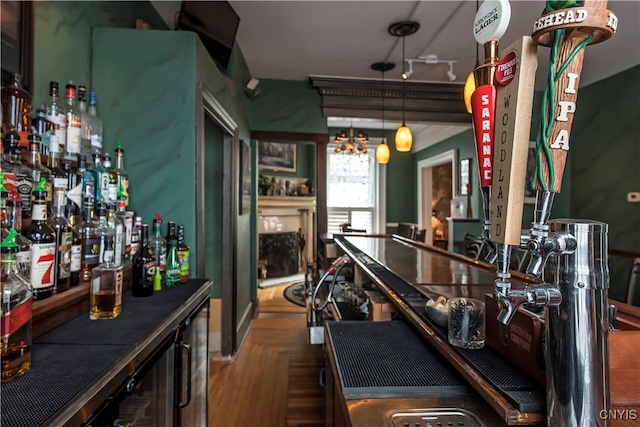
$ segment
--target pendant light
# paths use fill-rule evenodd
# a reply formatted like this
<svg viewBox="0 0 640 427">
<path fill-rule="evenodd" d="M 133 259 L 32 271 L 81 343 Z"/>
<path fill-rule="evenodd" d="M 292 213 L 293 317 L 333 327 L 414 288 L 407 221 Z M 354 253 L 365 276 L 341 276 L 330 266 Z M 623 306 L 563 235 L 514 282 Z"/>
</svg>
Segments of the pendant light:
<svg viewBox="0 0 640 427">
<path fill-rule="evenodd" d="M 395 64 L 387 62 L 378 62 L 380 63 L 375 63 L 370 67 L 377 71 L 381 71 L 382 75 L 382 142 L 378 146 L 376 150 L 376 159 L 378 163 L 383 164 L 387 164 L 389 160 L 390 155 L 390 151 L 389 147 L 386 142 L 386 138 L 384 136 L 384 115 L 385 109 L 384 100 L 385 96 L 384 79 L 384 73 L 394 68 L 395 68 Z"/>
<path fill-rule="evenodd" d="M 402 56 L 403 60 L 402 63 L 403 67 L 402 80 L 402 126 L 397 129 L 395 136 L 395 142 L 396 150 L 400 152 L 407 152 L 411 150 L 413 137 L 410 129 L 406 125 L 404 116 L 405 108 L 404 104 L 405 98 L 405 81 L 408 77 L 408 76 L 405 70 L 405 36 L 413 34 L 421 27 L 417 22 L 409 21 L 403 21 L 390 25 L 389 30 L 390 34 L 398 37 L 402 37 L 402 48 L 403 52 Z"/>
<path fill-rule="evenodd" d="M 476 88 L 474 71 L 480 66 L 479 60 L 478 47 L 478 43 L 476 43 L 476 59 L 475 68 L 469 74 L 465 82 L 463 94 L 466 109 L 468 113 L 472 113 L 471 97 Z M 476 14 L 479 6 L 478 0 L 476 0 Z"/>
</svg>

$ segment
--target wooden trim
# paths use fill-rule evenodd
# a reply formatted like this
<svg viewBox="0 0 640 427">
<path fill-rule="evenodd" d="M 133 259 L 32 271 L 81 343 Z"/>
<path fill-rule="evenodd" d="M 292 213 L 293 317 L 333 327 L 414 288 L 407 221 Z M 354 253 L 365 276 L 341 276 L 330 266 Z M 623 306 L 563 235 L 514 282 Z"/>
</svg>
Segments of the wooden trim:
<svg viewBox="0 0 640 427">
<path fill-rule="evenodd" d="M 73 287 L 63 292 L 54 295 L 46 299 L 33 302 L 32 320 L 32 335 L 34 339 L 80 315 L 88 313 L 89 309 L 89 283 Z"/>
<path fill-rule="evenodd" d="M 34 6 L 35 2 L 29 1 L 22 1 L 20 4 L 20 15 L 21 19 L 20 40 L 21 45 L 20 62 L 20 69 L 22 76 L 23 88 L 33 94 L 33 82 L 34 40 Z"/>
<path fill-rule="evenodd" d="M 306 142 L 327 143 L 329 140 L 329 134 L 306 133 L 296 132 L 266 131 L 251 131 L 251 139 L 255 139 L 261 141 L 267 141 L 271 140 L 276 141 L 289 141 Z"/>
<path fill-rule="evenodd" d="M 327 202 L 327 151 L 328 139 L 325 139 L 325 141 L 317 143 L 316 148 L 316 168 L 317 172 L 316 195 L 316 210 L 317 214 L 316 219 L 316 235 L 320 236 L 328 232 Z M 320 240 L 316 239 L 319 245 Z"/>
</svg>

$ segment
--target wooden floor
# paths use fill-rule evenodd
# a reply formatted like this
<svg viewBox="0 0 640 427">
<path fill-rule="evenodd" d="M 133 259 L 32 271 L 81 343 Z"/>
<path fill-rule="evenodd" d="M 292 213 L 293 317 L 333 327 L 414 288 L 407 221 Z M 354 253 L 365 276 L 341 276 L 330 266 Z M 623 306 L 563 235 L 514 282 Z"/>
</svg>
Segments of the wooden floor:
<svg viewBox="0 0 640 427">
<path fill-rule="evenodd" d="M 322 346 L 306 344 L 306 320 L 305 309 L 289 302 L 283 297 L 284 285 L 258 290 L 260 314 L 253 324 L 246 340 L 240 350 L 237 360 L 233 362 L 212 362 L 210 366 L 209 411 L 208 427 L 240 427 L 263 426 L 267 427 L 290 426 L 323 426 L 322 390 L 319 384 L 319 373 L 324 364 Z"/>
</svg>

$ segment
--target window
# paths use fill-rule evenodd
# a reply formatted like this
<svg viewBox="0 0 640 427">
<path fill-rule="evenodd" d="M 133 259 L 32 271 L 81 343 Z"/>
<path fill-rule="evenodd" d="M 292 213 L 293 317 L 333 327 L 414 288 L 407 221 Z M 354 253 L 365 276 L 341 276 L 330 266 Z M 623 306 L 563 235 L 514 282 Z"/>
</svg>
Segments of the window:
<svg viewBox="0 0 640 427">
<path fill-rule="evenodd" d="M 335 152 L 333 146 L 329 145 L 327 155 L 327 199 L 328 233 L 341 233 L 341 224 L 350 223 L 352 228 L 365 230 L 370 233 L 384 232 L 384 210 L 379 207 L 383 206 L 384 193 L 379 183 L 384 181 L 381 177 L 384 169 L 375 162 L 375 149 L 370 147 L 368 154 L 350 155 Z"/>
</svg>

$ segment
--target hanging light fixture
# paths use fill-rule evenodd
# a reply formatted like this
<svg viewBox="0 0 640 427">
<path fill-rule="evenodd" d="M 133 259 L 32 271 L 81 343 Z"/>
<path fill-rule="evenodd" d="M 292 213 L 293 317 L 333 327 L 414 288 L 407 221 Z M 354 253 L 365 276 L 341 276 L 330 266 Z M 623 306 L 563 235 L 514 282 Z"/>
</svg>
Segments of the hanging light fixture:
<svg viewBox="0 0 640 427">
<path fill-rule="evenodd" d="M 472 113 L 471 101 L 471 97 L 476 88 L 474 70 L 480 66 L 479 59 L 478 49 L 478 45 L 476 42 L 476 57 L 475 68 L 469 74 L 466 79 L 464 87 L 463 96 L 465 104 L 466 109 L 468 113 Z M 476 14 L 479 6 L 478 0 L 476 0 Z"/>
<path fill-rule="evenodd" d="M 417 22 L 409 21 L 403 21 L 391 25 L 389 28 L 389 33 L 397 37 L 402 37 L 402 45 L 403 57 L 402 62 L 403 66 L 402 79 L 402 126 L 397 129 L 395 136 L 395 142 L 396 150 L 400 152 L 407 152 L 411 150 L 413 136 L 410 129 L 406 125 L 404 116 L 405 108 L 404 104 L 405 98 L 405 80 L 409 77 L 405 69 L 405 36 L 414 34 L 421 27 Z"/>
<path fill-rule="evenodd" d="M 369 141 L 368 135 L 362 131 L 358 132 L 357 136 L 354 136 L 354 128 L 351 126 L 347 135 L 347 131 L 343 130 L 335 136 L 334 143 L 336 144 L 335 151 L 336 153 L 353 154 L 363 154 L 367 153 L 367 144 Z"/>
<path fill-rule="evenodd" d="M 382 96 L 382 141 L 378 146 L 376 150 L 376 159 L 378 163 L 383 164 L 387 164 L 389 160 L 390 156 L 390 151 L 389 147 L 386 142 L 386 138 L 384 136 L 384 113 L 385 109 L 384 100 L 385 96 L 384 81 L 384 73 L 395 68 L 395 64 L 387 62 L 379 62 L 375 63 L 371 66 L 372 70 L 381 71 L 382 75 L 382 81 L 381 79 L 382 88 L 381 92 Z"/>
</svg>

